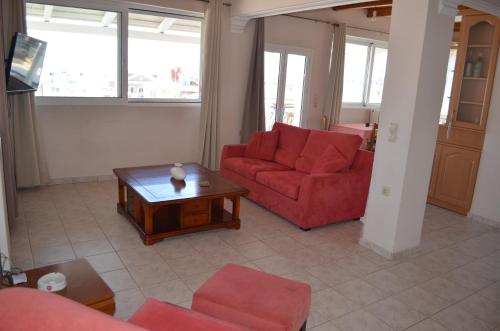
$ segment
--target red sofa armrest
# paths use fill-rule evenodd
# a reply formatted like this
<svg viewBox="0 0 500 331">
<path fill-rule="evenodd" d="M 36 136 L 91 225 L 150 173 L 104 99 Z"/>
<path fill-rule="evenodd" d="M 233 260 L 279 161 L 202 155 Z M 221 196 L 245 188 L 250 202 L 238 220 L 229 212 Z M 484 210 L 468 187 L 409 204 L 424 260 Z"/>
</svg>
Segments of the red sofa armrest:
<svg viewBox="0 0 500 331">
<path fill-rule="evenodd" d="M 248 330 L 241 326 L 228 322 L 216 319 L 198 312 L 164 302 L 161 302 L 155 299 L 149 298 L 129 320 L 129 323 L 139 326 L 151 331 L 175 330 L 198 331 L 243 331 Z"/>
<path fill-rule="evenodd" d="M 353 212 L 362 216 L 364 212 L 369 189 L 371 171 L 352 170 L 347 172 L 328 174 L 312 174 L 305 177 L 302 181 L 298 200 L 302 207 L 304 214 L 312 218 L 316 217 L 318 218 L 331 217 L 331 215 L 351 215 Z"/>
<path fill-rule="evenodd" d="M 223 161 L 228 158 L 235 157 L 243 157 L 245 154 L 247 144 L 234 144 L 232 145 L 226 145 L 224 146 L 221 154 L 220 165 L 220 169 L 223 169 Z"/>
</svg>

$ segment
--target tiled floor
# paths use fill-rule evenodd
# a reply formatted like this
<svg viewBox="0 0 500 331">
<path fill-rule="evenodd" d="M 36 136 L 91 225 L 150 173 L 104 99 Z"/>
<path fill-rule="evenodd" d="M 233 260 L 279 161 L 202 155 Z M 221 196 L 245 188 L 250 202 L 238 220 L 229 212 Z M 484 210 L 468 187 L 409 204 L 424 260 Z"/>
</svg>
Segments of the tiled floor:
<svg viewBox="0 0 500 331">
<path fill-rule="evenodd" d="M 85 256 L 116 293 L 117 317 L 128 318 L 149 295 L 188 307 L 193 291 L 225 263 L 234 262 L 311 284 L 313 291 L 312 313 L 308 322 L 309 329 L 314 331 L 333 330 L 500 330 L 500 229 L 470 221 L 458 215 L 430 206 L 426 212 L 421 250 L 413 256 L 396 261 L 383 258 L 357 244 L 362 230 L 362 222 L 349 222 L 304 232 L 277 216 L 246 200 L 242 200 L 242 228 L 238 230 L 222 230 L 169 239 L 149 247 L 144 247 L 136 232 L 116 211 L 116 182 L 110 182 L 61 185 L 20 192 L 21 218 L 12 230 L 12 246 L 14 263 L 20 267 L 27 268 L 69 260 Z"/>
</svg>

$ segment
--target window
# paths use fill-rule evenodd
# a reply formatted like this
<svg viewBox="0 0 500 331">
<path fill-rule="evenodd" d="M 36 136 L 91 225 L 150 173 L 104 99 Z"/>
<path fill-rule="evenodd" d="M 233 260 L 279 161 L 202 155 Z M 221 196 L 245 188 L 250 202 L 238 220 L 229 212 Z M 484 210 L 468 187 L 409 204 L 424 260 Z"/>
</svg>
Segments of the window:
<svg viewBox="0 0 500 331">
<path fill-rule="evenodd" d="M 455 67 L 457 51 L 457 49 L 453 47 L 450 51 L 448 65 L 447 70 L 446 81 L 443 99 L 440 115 L 439 124 L 443 124 L 447 122 L 447 119 L 449 111 L 451 94 L 452 87 Z"/>
<path fill-rule="evenodd" d="M 27 12 L 28 34 L 36 38 L 48 42 L 47 50 L 37 96 L 66 97 L 120 97 L 118 69 L 118 33 L 117 28 L 119 20 L 119 14 L 115 12 L 27 3 Z"/>
<path fill-rule="evenodd" d="M 351 39 L 346 42 L 344 70 L 343 103 L 355 104 L 365 106 L 369 104 L 380 104 L 382 96 L 386 68 L 387 56 L 387 48 L 379 43 L 368 42 L 355 39 Z"/>
<path fill-rule="evenodd" d="M 276 121 L 285 123 L 300 127 L 305 106 L 304 103 L 307 88 L 309 68 L 308 69 L 310 56 L 308 50 L 301 50 L 284 47 L 272 46 L 274 47 L 268 47 L 265 53 L 265 116 L 266 130 L 271 130 L 273 125 Z"/>
<path fill-rule="evenodd" d="M 96 98 L 126 101 L 200 102 L 200 66 L 202 18 L 182 15 L 175 13 L 154 12 L 144 4 L 130 9 L 126 3 L 104 2 L 93 2 L 88 6 L 96 8 L 79 8 L 65 5 L 73 2 L 64 0 L 36 0 L 38 3 L 27 3 L 27 16 L 28 34 L 34 37 L 48 42 L 46 58 L 42 72 L 41 83 L 36 95 L 42 97 Z"/>
<path fill-rule="evenodd" d="M 136 12 L 129 13 L 128 40 L 128 97 L 134 99 L 142 98 L 147 99 L 161 99 L 200 100 L 200 52 L 201 20 L 183 19 L 177 17 L 153 15 Z"/>
</svg>

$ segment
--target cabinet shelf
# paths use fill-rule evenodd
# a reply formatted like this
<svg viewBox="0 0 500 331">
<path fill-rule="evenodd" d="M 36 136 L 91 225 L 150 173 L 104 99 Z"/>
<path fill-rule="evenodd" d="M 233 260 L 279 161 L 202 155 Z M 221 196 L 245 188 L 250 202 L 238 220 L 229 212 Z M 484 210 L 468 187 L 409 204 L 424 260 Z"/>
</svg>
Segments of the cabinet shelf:
<svg viewBox="0 0 500 331">
<path fill-rule="evenodd" d="M 465 101 L 460 101 L 460 104 L 465 104 L 472 105 L 481 106 L 484 104 L 481 102 Z"/>
<path fill-rule="evenodd" d="M 492 45 L 490 44 L 470 44 L 466 47 L 471 48 L 491 48 Z"/>
<path fill-rule="evenodd" d="M 463 79 L 466 80 L 484 81 L 488 80 L 487 79 L 486 77 L 478 77 L 468 76 L 464 76 Z"/>
</svg>

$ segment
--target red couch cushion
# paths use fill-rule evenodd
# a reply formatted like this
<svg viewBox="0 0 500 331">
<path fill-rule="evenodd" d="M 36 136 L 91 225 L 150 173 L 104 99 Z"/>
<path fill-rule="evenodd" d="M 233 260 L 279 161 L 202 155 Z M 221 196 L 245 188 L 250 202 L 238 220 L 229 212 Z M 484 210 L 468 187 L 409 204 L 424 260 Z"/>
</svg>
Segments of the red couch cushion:
<svg viewBox="0 0 500 331">
<path fill-rule="evenodd" d="M 351 165 L 358 150 L 362 142 L 361 136 L 328 131 L 311 130 L 309 136 L 300 156 L 295 163 L 295 168 L 300 171 L 309 173 L 311 172 L 315 162 L 329 146 L 335 146 L 340 153 L 347 159 L 349 166 Z"/>
<path fill-rule="evenodd" d="M 183 331 L 210 331 L 214 330 L 229 331 L 241 331 L 249 329 L 225 321 L 219 320 L 209 316 L 171 304 L 159 301 L 155 299 L 149 298 L 137 311 L 129 320 L 129 323 L 145 328 L 151 331 L 176 330 Z"/>
<path fill-rule="evenodd" d="M 267 132 L 257 132 L 253 134 L 246 148 L 245 152 L 245 156 L 251 158 L 266 160 L 270 161 L 273 160 L 275 152 L 277 147 L 279 136 L 279 131 L 271 131 Z"/>
<path fill-rule="evenodd" d="M 295 171 L 265 171 L 263 172 L 259 172 L 256 177 L 257 182 L 266 186 L 294 200 L 298 199 L 298 196 L 301 182 L 306 173 Z"/>
<path fill-rule="evenodd" d="M 313 167 L 311 171 L 312 174 L 323 173 L 333 173 L 341 171 L 347 169 L 350 165 L 349 161 L 341 154 L 335 146 L 331 145 L 326 149 L 323 153 L 315 162 Z"/>
<path fill-rule="evenodd" d="M 275 162 L 249 158 L 241 157 L 235 157 L 231 158 L 228 158 L 223 161 L 223 166 L 227 169 L 235 172 L 244 177 L 254 180 L 258 172 L 265 171 L 279 171 L 290 170 L 290 168 Z"/>
<path fill-rule="evenodd" d="M 298 331 L 309 315 L 311 300 L 311 289 L 309 285 L 304 283 L 290 280 L 245 267 L 232 264 L 228 264 L 221 269 L 196 291 L 193 297 L 192 309 L 214 317 L 242 325 L 258 331 Z"/>
<path fill-rule="evenodd" d="M 310 133 L 310 130 L 300 128 L 278 122 L 273 125 L 272 131 L 279 131 L 279 140 L 277 149 L 274 156 L 275 161 L 290 168 L 294 168 L 296 160 L 302 151 Z"/>
</svg>

